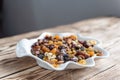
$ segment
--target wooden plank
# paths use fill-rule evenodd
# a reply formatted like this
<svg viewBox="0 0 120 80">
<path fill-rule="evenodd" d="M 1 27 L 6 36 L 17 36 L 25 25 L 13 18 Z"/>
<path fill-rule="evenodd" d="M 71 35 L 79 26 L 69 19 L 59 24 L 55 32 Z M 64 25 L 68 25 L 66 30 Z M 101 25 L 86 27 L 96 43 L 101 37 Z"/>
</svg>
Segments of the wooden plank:
<svg viewBox="0 0 120 80">
<path fill-rule="evenodd" d="M 116 64 L 116 65 L 108 70 L 101 73 L 91 78 L 90 80 L 119 80 L 120 78 L 120 64 Z"/>
<path fill-rule="evenodd" d="M 0 78 L 2 78 L 8 76 L 17 72 L 31 68 L 35 66 L 36 66 L 36 64 L 35 60 L 32 59 L 27 57 L 25 57 L 20 59 L 16 58 L 10 58 L 0 61 Z"/>
<path fill-rule="evenodd" d="M 7 38 L 0 39 L 0 78 L 3 79 L 7 80 L 9 79 L 14 80 L 18 79 L 19 80 L 34 80 L 38 79 L 45 80 L 51 79 L 52 80 L 57 80 L 55 79 L 62 80 L 60 79 L 68 80 L 85 79 L 97 79 L 97 75 L 99 78 L 99 74 L 105 73 L 105 75 L 109 74 L 105 72 L 107 72 L 116 66 L 120 61 L 120 54 L 117 52 L 120 52 L 119 48 L 120 40 L 119 35 L 120 37 L 120 32 L 119 34 L 120 28 L 120 19 L 118 18 L 112 17 L 108 18 L 108 17 L 106 18 L 101 18 L 93 19 L 76 23 L 68 25 L 62 26 L 57 27 L 53 29 L 49 29 L 33 32 L 28 33 L 20 35 Z M 42 31 L 59 32 L 67 32 L 65 31 L 74 32 L 80 32 L 81 34 L 94 37 L 103 41 L 103 47 L 105 47 L 109 52 L 110 50 L 111 55 L 109 58 L 105 59 L 101 59 L 96 61 L 96 66 L 91 68 L 87 68 L 74 70 L 59 71 L 51 71 L 40 68 L 42 67 L 37 66 L 36 61 L 31 58 L 27 57 L 21 58 L 16 58 L 15 51 L 15 46 L 18 40 L 19 41 L 21 39 L 26 37 L 29 38 L 38 36 Z M 115 77 L 116 75 L 112 76 Z M 103 76 L 102 80 L 104 78 Z M 66 75 L 68 76 L 65 76 Z"/>
<path fill-rule="evenodd" d="M 70 71 L 71 73 L 71 70 L 67 70 L 60 72 L 62 71 L 53 71 L 42 69 L 41 69 L 37 66 L 35 67 L 34 67 L 30 69 L 28 69 L 22 72 L 16 73 L 18 74 L 11 75 L 11 77 L 7 78 L 8 77 L 2 79 L 6 79 L 7 80 L 7 79 L 16 80 L 51 80 L 57 76 L 61 76 L 69 73 Z M 50 76 L 52 77 L 47 77 Z M 28 77 L 28 75 L 29 75 L 29 76 Z M 55 80 L 56 80 L 56 79 L 55 78 Z"/>
<path fill-rule="evenodd" d="M 16 42 L 12 43 L 11 43 L 0 46 L 0 78 L 4 77 L 8 75 L 12 74 L 25 69 L 36 66 L 37 65 L 35 60 L 29 57 L 20 58 L 16 58 L 15 52 L 15 48 Z"/>
</svg>

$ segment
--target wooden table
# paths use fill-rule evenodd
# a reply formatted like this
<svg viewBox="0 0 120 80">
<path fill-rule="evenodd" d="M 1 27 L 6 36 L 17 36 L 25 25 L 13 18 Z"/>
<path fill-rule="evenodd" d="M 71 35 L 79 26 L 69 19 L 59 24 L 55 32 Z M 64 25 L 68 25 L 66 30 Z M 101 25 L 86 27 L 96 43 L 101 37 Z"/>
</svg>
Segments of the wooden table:
<svg viewBox="0 0 120 80">
<path fill-rule="evenodd" d="M 120 80 L 120 18 L 112 17 L 101 17 L 103 18 L 98 18 L 86 20 L 79 22 L 67 25 L 64 25 L 53 28 L 42 30 L 32 32 L 14 36 L 1 39 L 0 40 L 0 79 L 3 80 Z M 96 61 L 96 65 L 94 67 L 90 68 L 86 68 L 73 70 L 57 71 L 53 71 L 47 70 L 42 68 L 37 65 L 35 60 L 29 57 L 17 58 L 15 54 L 15 51 L 16 43 L 20 40 L 24 38 L 34 38 L 40 35 L 40 33 L 45 31 L 52 32 L 69 32 L 78 32 L 85 36 L 89 36 L 94 37 L 102 41 L 103 43 L 103 47 L 110 52 L 110 57 L 109 57 L 105 59 L 94 60 Z"/>
</svg>

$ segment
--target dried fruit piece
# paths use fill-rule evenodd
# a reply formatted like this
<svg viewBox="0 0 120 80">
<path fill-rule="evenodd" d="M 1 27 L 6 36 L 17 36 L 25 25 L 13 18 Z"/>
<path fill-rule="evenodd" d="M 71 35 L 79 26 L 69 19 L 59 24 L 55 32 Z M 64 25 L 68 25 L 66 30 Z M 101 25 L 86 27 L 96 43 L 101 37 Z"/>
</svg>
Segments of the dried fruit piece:
<svg viewBox="0 0 120 80">
<path fill-rule="evenodd" d="M 90 56 L 84 52 L 78 51 L 75 56 L 79 56 L 80 55 L 84 56 L 85 59 L 89 58 Z"/>
<path fill-rule="evenodd" d="M 59 35 L 55 35 L 54 38 L 58 40 L 61 39 Z"/>
<path fill-rule="evenodd" d="M 45 38 L 47 40 L 52 40 L 52 36 L 48 35 L 46 35 Z"/>
<path fill-rule="evenodd" d="M 55 64 L 59 61 L 56 59 L 51 59 L 50 62 L 51 64 Z"/>
<path fill-rule="evenodd" d="M 64 63 L 64 61 L 59 61 L 56 63 L 60 64 Z"/>
<path fill-rule="evenodd" d="M 41 59 L 45 58 L 44 57 L 44 54 L 40 54 L 37 56 Z"/>
<path fill-rule="evenodd" d="M 50 51 L 49 48 L 45 47 L 47 46 L 42 46 L 42 50 L 45 52 L 49 52 Z"/>
<path fill-rule="evenodd" d="M 55 67 L 59 67 L 59 65 L 57 64 L 51 64 Z"/>
<path fill-rule="evenodd" d="M 60 41 L 57 42 L 58 45 L 62 45 L 63 43 Z"/>
<path fill-rule="evenodd" d="M 83 60 L 79 60 L 78 63 L 85 65 L 86 64 L 86 60 L 82 59 Z"/>
<path fill-rule="evenodd" d="M 80 46 L 80 50 L 83 51 L 86 49 L 82 46 L 81 48 Z"/>
<path fill-rule="evenodd" d="M 72 52 L 75 56 L 76 53 L 76 50 L 73 49 Z"/>
<path fill-rule="evenodd" d="M 70 44 L 72 43 L 72 40 L 71 39 L 67 39 L 67 43 Z"/>
<path fill-rule="evenodd" d="M 42 39 L 38 39 L 38 43 L 41 44 L 42 44 L 43 39 L 42 41 Z"/>
<path fill-rule="evenodd" d="M 58 56 L 57 54 L 57 58 L 59 61 L 63 61 L 63 54 L 59 54 Z"/>
<path fill-rule="evenodd" d="M 69 54 L 69 57 L 72 58 L 74 57 L 74 54 Z"/>
<path fill-rule="evenodd" d="M 60 47 L 58 45 L 54 45 L 55 49 L 56 48 Z"/>
<path fill-rule="evenodd" d="M 72 51 L 70 50 L 67 51 L 68 54 L 72 54 Z"/>
<path fill-rule="evenodd" d="M 77 38 L 77 36 L 73 35 L 72 35 L 69 37 L 73 40 L 76 40 Z"/>
<path fill-rule="evenodd" d="M 65 62 L 70 60 L 70 59 L 68 55 L 69 54 L 65 54 L 64 53 L 63 58 Z"/>
<path fill-rule="evenodd" d="M 102 56 L 102 53 L 96 53 L 97 56 Z"/>
<path fill-rule="evenodd" d="M 88 51 L 88 53 L 90 56 L 94 56 L 94 51 Z"/>
<path fill-rule="evenodd" d="M 51 51 L 54 47 L 54 45 L 50 45 L 48 46 Z"/>
<path fill-rule="evenodd" d="M 79 55 L 78 58 L 79 60 L 84 59 L 86 58 L 82 55 Z"/>
<path fill-rule="evenodd" d="M 89 48 L 89 46 L 85 40 L 83 43 L 83 45 L 85 48 Z"/>
<path fill-rule="evenodd" d="M 48 57 L 46 56 L 44 56 L 43 59 L 44 61 L 48 61 Z"/>
<path fill-rule="evenodd" d="M 49 45 L 53 44 L 53 41 L 49 40 L 48 43 Z"/>
<path fill-rule="evenodd" d="M 88 40 L 87 42 L 91 45 L 96 45 L 98 43 L 94 40 Z"/>
<path fill-rule="evenodd" d="M 36 55 L 40 53 L 39 51 L 35 51 Z"/>
<path fill-rule="evenodd" d="M 39 46 L 34 46 L 33 49 L 34 51 L 39 50 L 40 50 L 41 47 Z"/>
<path fill-rule="evenodd" d="M 65 49 L 65 46 L 59 46 L 58 49 L 61 49 L 59 50 L 64 49 Z"/>
<path fill-rule="evenodd" d="M 52 53 L 50 53 L 46 52 L 45 55 L 48 59 L 48 60 L 53 59 L 57 58 L 55 57 L 57 56 Z"/>
<path fill-rule="evenodd" d="M 48 43 L 48 40 L 47 39 L 43 39 L 43 43 Z"/>
<path fill-rule="evenodd" d="M 75 57 L 71 58 L 72 61 L 77 62 L 78 60 L 78 58 L 74 56 Z"/>
<path fill-rule="evenodd" d="M 50 52 L 54 54 L 56 54 L 57 50 L 56 48 L 53 48 Z"/>
</svg>

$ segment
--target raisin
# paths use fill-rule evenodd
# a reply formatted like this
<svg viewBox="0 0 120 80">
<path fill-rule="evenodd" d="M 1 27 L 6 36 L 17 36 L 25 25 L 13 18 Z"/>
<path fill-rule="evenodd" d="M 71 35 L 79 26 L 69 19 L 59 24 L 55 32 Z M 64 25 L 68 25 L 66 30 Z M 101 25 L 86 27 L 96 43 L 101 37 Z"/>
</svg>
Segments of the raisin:
<svg viewBox="0 0 120 80">
<path fill-rule="evenodd" d="M 38 41 L 39 45 L 43 43 L 42 39 L 38 39 Z"/>
<path fill-rule="evenodd" d="M 39 43 L 37 42 L 33 45 L 38 46 L 39 46 Z"/>
<path fill-rule="evenodd" d="M 75 56 L 83 55 L 85 58 L 86 59 L 90 57 L 90 56 L 85 53 L 78 51 Z"/>
<path fill-rule="evenodd" d="M 49 49 L 52 50 L 54 47 L 54 45 L 49 45 Z"/>
<path fill-rule="evenodd" d="M 63 54 L 63 58 L 65 62 L 70 60 L 69 56 L 67 55 L 69 54 Z"/>
<path fill-rule="evenodd" d="M 78 40 L 79 43 L 82 44 L 85 42 Z"/>
<path fill-rule="evenodd" d="M 79 46 L 75 46 L 75 49 L 78 50 L 81 48 Z"/>
<path fill-rule="evenodd" d="M 84 47 L 89 48 L 89 46 L 85 40 L 83 43 L 83 45 Z"/>
<path fill-rule="evenodd" d="M 52 36 L 47 35 L 46 34 L 45 39 L 50 40 L 52 40 Z"/>
<path fill-rule="evenodd" d="M 84 46 L 80 47 L 81 51 L 84 51 L 86 49 L 83 47 Z"/>
<path fill-rule="evenodd" d="M 41 59 L 45 58 L 44 57 L 44 54 L 40 54 L 37 56 Z"/>
<path fill-rule="evenodd" d="M 47 39 L 43 39 L 43 43 L 48 43 L 48 40 Z"/>
<path fill-rule="evenodd" d="M 65 49 L 65 46 L 59 46 L 58 49 L 61 49 L 59 50 L 64 49 Z"/>
</svg>

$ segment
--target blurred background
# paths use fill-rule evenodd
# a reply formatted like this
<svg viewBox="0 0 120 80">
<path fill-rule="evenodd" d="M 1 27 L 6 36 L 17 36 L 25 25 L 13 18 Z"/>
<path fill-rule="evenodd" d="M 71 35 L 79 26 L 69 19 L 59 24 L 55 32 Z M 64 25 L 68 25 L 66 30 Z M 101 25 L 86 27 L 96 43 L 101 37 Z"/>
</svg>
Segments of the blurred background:
<svg viewBox="0 0 120 80">
<path fill-rule="evenodd" d="M 120 15 L 120 0 L 0 0 L 0 37 L 3 37 L 10 36 L 23 33 L 32 31 L 37 30 L 54 27 L 59 25 L 63 25 L 73 23 L 81 20 L 98 17 L 105 16 L 115 16 L 119 17 Z"/>
</svg>

